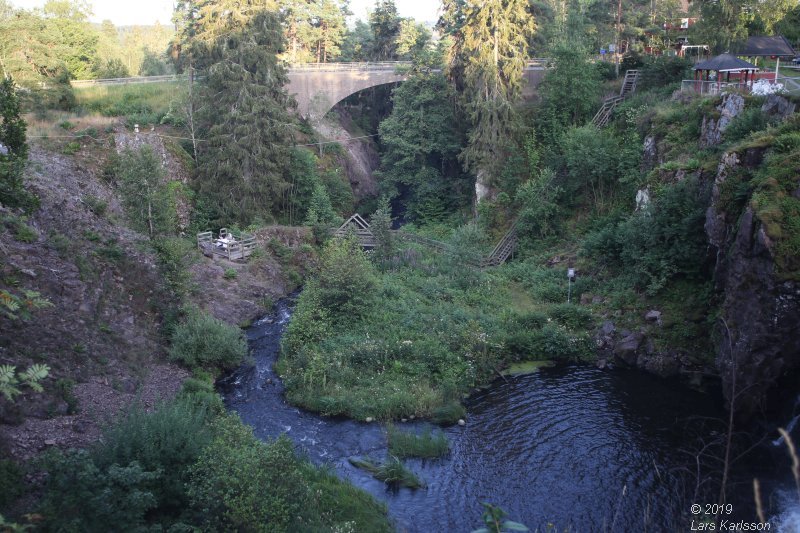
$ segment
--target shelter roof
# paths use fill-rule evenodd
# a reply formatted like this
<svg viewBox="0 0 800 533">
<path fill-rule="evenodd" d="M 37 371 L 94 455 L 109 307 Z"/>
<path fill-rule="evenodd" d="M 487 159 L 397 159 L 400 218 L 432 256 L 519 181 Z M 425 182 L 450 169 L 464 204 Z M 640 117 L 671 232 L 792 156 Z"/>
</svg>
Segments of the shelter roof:
<svg viewBox="0 0 800 533">
<path fill-rule="evenodd" d="M 730 54 L 722 54 L 705 61 L 698 63 L 694 66 L 694 70 L 710 70 L 722 72 L 736 72 L 746 70 L 758 70 L 757 66 L 747 61 L 738 58 Z"/>
<path fill-rule="evenodd" d="M 751 36 L 736 54 L 740 56 L 751 57 L 768 57 L 772 56 L 787 57 L 793 57 L 797 54 L 789 42 L 782 36 Z"/>
</svg>

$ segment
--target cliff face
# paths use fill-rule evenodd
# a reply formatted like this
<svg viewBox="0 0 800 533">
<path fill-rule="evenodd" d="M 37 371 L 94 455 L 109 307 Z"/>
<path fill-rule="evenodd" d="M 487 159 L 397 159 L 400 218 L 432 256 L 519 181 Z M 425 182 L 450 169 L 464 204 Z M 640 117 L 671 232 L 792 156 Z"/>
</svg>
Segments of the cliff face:
<svg viewBox="0 0 800 533">
<path fill-rule="evenodd" d="M 759 411 L 770 409 L 769 398 L 782 381 L 800 370 L 800 287 L 794 276 L 780 268 L 780 254 L 777 239 L 786 237 L 786 230 L 771 228 L 763 200 L 752 194 L 742 206 L 732 199 L 732 191 L 741 190 L 741 186 L 760 169 L 762 184 L 750 185 L 755 191 L 772 185 L 771 167 L 764 168 L 766 155 L 772 147 L 768 138 L 764 142 L 732 149 L 721 156 L 714 180 L 710 205 L 706 215 L 705 229 L 714 262 L 714 280 L 716 287 L 723 295 L 718 326 L 716 364 L 723 381 L 724 391 L 729 401 L 734 397 L 737 414 L 745 418 Z M 771 98 L 763 106 L 762 113 L 781 106 L 784 117 L 791 115 L 793 108 Z M 800 175 L 794 174 L 792 190 L 800 187 Z M 713 132 L 703 131 L 704 140 L 720 137 Z M 722 101 L 725 109 L 742 108 Z"/>
<path fill-rule="evenodd" d="M 800 259 L 797 246 L 800 215 L 800 119 L 795 112 L 797 106 L 786 98 L 771 95 L 757 108 L 758 102 L 730 93 L 709 109 L 708 102 L 684 101 L 702 113 L 696 144 L 706 151 L 706 160 L 694 174 L 711 190 L 703 229 L 708 241 L 708 255 L 698 260 L 707 262 L 719 300 L 716 330 L 712 333 L 715 345 L 715 366 L 722 380 L 724 393 L 729 401 L 734 397 L 736 414 L 745 419 L 756 413 L 781 407 L 777 400 L 783 388 L 792 388 L 796 394 L 800 360 Z M 666 183 L 683 180 L 684 170 L 669 171 L 671 161 L 681 161 L 697 156 L 685 147 L 677 145 L 654 124 L 650 135 L 645 137 L 642 170 L 658 169 L 658 182 Z M 636 343 L 630 363 L 648 371 L 665 374 L 662 368 L 650 368 L 646 342 Z M 735 137 L 726 132 L 734 123 L 740 130 Z M 615 345 L 616 352 L 629 346 L 624 339 Z M 692 371 L 691 367 L 678 357 L 680 369 Z M 756 133 L 741 133 L 743 123 Z M 755 116 L 764 122 L 748 122 Z M 668 373 L 678 372 L 674 363 Z"/>
<path fill-rule="evenodd" d="M 717 364 L 728 399 L 736 397 L 737 411 L 745 417 L 761 409 L 768 408 L 767 398 L 781 378 L 800 369 L 800 285 L 795 281 L 782 279 L 776 271 L 775 243 L 768 235 L 764 224 L 756 214 L 752 205 L 747 205 L 738 217 L 724 205 L 722 192 L 731 174 L 742 169 L 754 169 L 763 162 L 764 149 L 750 149 L 742 153 L 730 152 L 723 155 L 714 184 L 711 204 L 708 208 L 705 227 L 710 246 L 715 254 L 715 284 L 724 294 L 720 316 Z"/>
</svg>

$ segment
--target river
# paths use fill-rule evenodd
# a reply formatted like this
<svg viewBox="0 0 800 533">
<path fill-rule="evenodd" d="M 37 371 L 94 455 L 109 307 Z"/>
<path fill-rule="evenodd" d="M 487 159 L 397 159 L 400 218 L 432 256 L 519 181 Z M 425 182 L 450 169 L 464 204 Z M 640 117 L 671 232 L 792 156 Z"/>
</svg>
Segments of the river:
<svg viewBox="0 0 800 533">
<path fill-rule="evenodd" d="M 387 454 L 383 426 L 311 414 L 285 403 L 282 383 L 272 370 L 284 329 L 291 316 L 291 299 L 279 301 L 273 313 L 254 323 L 246 332 L 256 366 L 243 367 L 219 381 L 227 405 L 264 440 L 286 432 L 313 463 L 331 463 L 338 473 L 385 502 L 400 532 L 467 532 L 481 526 L 482 501 L 501 506 L 512 519 L 545 531 L 552 523 L 558 531 L 685 531 L 695 479 L 692 475 L 695 454 L 710 438 L 708 420 L 724 418 L 718 393 L 704 393 L 636 371 L 604 371 L 588 366 L 573 365 L 542 369 L 535 373 L 496 381 L 489 387 L 475 393 L 465 402 L 468 410 L 467 424 L 444 429 L 450 443 L 451 454 L 438 460 L 409 460 L 405 463 L 427 482 L 427 488 L 392 490 L 348 462 L 349 457 L 371 456 L 380 460 Z M 738 501 L 753 501 L 745 486 Z M 417 431 L 425 423 L 397 424 Z M 745 514 L 741 504 L 737 515 L 752 517 L 750 508 Z"/>
</svg>

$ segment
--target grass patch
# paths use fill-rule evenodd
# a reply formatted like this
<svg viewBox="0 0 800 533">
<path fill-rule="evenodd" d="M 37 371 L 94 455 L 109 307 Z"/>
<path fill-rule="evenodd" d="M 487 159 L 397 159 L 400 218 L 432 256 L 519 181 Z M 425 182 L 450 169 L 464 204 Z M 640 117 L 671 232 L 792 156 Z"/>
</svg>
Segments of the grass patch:
<svg viewBox="0 0 800 533">
<path fill-rule="evenodd" d="M 460 400 L 476 386 L 497 378 L 500 369 L 520 359 L 547 359 L 586 360 L 593 352 L 588 331 L 593 322 L 588 311 L 577 306 L 561 304 L 566 298 L 566 275 L 527 263 L 521 267 L 481 271 L 421 248 L 413 252 L 415 261 L 397 262 L 382 271 L 370 263 L 359 259 L 361 250 L 322 252 L 323 272 L 306 285 L 284 339 L 278 369 L 287 386 L 287 399 L 296 405 L 331 416 L 343 415 L 358 419 L 394 420 L 416 416 L 441 424 L 453 424 L 466 415 Z M 583 278 L 576 285 L 587 291 L 592 283 Z M 400 258 L 411 251 L 400 249 L 396 253 Z M 529 275 L 532 270 L 540 276 L 538 280 Z"/>
<path fill-rule="evenodd" d="M 352 465 L 368 472 L 374 477 L 392 487 L 403 487 L 415 489 L 419 488 L 423 488 L 427 485 L 401 462 L 397 457 L 391 457 L 383 463 L 378 463 L 370 459 L 349 458 L 349 461 Z"/>
<path fill-rule="evenodd" d="M 446 455 L 449 451 L 448 440 L 442 431 L 433 431 L 427 429 L 421 433 L 415 433 L 403 431 L 398 429 L 390 423 L 387 427 L 387 437 L 389 449 L 389 453 L 393 456 L 400 458 L 414 457 L 423 458 L 437 458 Z"/>
<path fill-rule="evenodd" d="M 516 376 L 529 374 L 537 372 L 542 368 L 548 368 L 554 366 L 554 362 L 545 360 L 540 361 L 529 361 L 513 363 L 501 373 L 506 376 Z"/>
<path fill-rule="evenodd" d="M 10 230 L 15 240 L 25 243 L 33 243 L 37 241 L 39 236 L 38 232 L 33 228 L 27 224 L 27 217 L 23 216 L 19 217 L 14 215 L 4 215 L 0 220 L 5 227 Z"/>
<path fill-rule="evenodd" d="M 178 82 L 161 83 L 104 85 L 93 85 L 74 88 L 77 105 L 82 109 L 88 112 L 93 112 L 108 117 L 127 117 L 141 124 L 159 124 L 161 120 L 170 110 L 170 105 L 177 95 L 184 90 L 185 84 Z"/>
</svg>

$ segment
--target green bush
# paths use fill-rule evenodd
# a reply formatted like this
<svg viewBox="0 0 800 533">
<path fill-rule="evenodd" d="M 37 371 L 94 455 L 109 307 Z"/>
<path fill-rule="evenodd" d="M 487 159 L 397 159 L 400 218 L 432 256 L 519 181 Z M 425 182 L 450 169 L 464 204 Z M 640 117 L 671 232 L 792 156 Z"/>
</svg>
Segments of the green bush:
<svg viewBox="0 0 800 533">
<path fill-rule="evenodd" d="M 17 464 L 9 459 L 2 459 L 0 462 L 0 510 L 4 510 L 9 505 L 17 498 L 23 494 L 25 489 L 24 482 L 23 471 Z"/>
<path fill-rule="evenodd" d="M 315 289 L 319 295 L 319 303 L 334 321 L 351 321 L 369 312 L 373 304 L 376 285 L 375 269 L 362 250 L 358 241 L 353 239 L 332 239 L 325 247 L 321 255 L 320 268 Z"/>
<path fill-rule="evenodd" d="M 244 425 L 233 415 L 218 419 L 213 425 L 214 439 L 205 449 L 192 469 L 188 489 L 194 509 L 202 511 L 206 528 L 212 531 L 289 531 L 303 510 L 309 497 L 300 462 L 294 456 L 291 441 L 284 436 L 270 443 L 259 442 L 253 435 L 252 429 Z"/>
<path fill-rule="evenodd" d="M 629 139 L 617 136 L 610 130 L 599 130 L 592 125 L 568 129 L 561 139 L 560 144 L 563 155 L 562 167 L 565 171 L 563 182 L 564 193 L 561 198 L 568 203 L 576 203 L 582 199 L 601 211 L 612 205 L 616 194 L 625 190 L 620 184 L 632 181 L 638 176 L 641 159 L 641 150 L 636 146 L 632 147 Z"/>
<path fill-rule="evenodd" d="M 176 327 L 172 337 L 172 342 L 169 352 L 170 359 L 181 363 L 190 368 L 201 367 L 213 367 L 225 369 L 234 368 L 242 363 L 247 355 L 247 344 L 242 333 L 238 328 L 229 325 L 198 309 L 189 309 L 183 321 Z"/>
<path fill-rule="evenodd" d="M 235 269 L 231 268 L 227 268 L 229 269 L 226 269 L 223 275 L 224 279 L 228 280 L 232 280 L 237 278 L 238 273 Z"/>
<path fill-rule="evenodd" d="M 207 378 L 189 378 L 185 380 L 179 393 L 178 398 L 192 405 L 196 408 L 205 410 L 209 415 L 218 416 L 226 412 L 223 400 L 219 394 L 214 390 L 213 380 L 210 376 Z"/>
<path fill-rule="evenodd" d="M 73 155 L 80 151 L 81 147 L 80 143 L 76 141 L 69 142 L 63 147 L 62 152 L 65 155 Z"/>
<path fill-rule="evenodd" d="M 200 396 L 213 394 L 210 374 L 196 372 L 197 377 L 187 380 L 177 400 L 160 406 L 150 415 L 137 407 L 126 414 L 105 431 L 104 437 L 90 451 L 51 452 L 39 463 L 47 473 L 39 510 L 43 516 L 43 530 L 73 532 L 140 531 L 334 531 L 355 527 L 355 531 L 390 531 L 385 508 L 368 495 L 325 469 L 318 469 L 294 456 L 291 442 L 285 436 L 269 444 L 257 440 L 249 427 L 243 425 L 236 416 L 225 415 L 218 396 L 220 408 L 212 412 L 195 402 Z M 13 496 L 20 480 L 19 471 L 0 461 L 0 496 Z"/>
<path fill-rule="evenodd" d="M 198 260 L 198 254 L 195 244 L 189 240 L 177 237 L 160 237 L 151 241 L 158 256 L 164 278 L 171 292 L 180 299 L 189 292 L 192 278 L 188 268 Z"/>
<path fill-rule="evenodd" d="M 688 72 L 692 65 L 692 61 L 688 58 L 661 55 L 663 56 L 649 56 L 640 69 L 640 80 L 638 90 L 642 91 L 648 89 L 662 87 L 675 83 L 678 83 L 687 77 Z"/>
<path fill-rule="evenodd" d="M 137 405 L 104 432 L 103 445 L 95 449 L 92 454 L 96 465 L 102 469 L 115 465 L 128 465 L 136 462 L 146 471 L 158 473 L 156 477 L 144 485 L 156 499 L 159 513 L 177 516 L 189 504 L 184 487 L 188 479 L 188 469 L 197 460 L 201 451 L 210 440 L 211 436 L 205 425 L 207 416 L 206 411 L 182 400 L 160 405 L 153 413 L 147 413 Z"/>
<path fill-rule="evenodd" d="M 587 309 L 578 305 L 570 303 L 562 303 L 554 306 L 549 309 L 549 314 L 552 319 L 570 329 L 575 330 L 587 329 L 592 325 L 592 313 Z"/>
<path fill-rule="evenodd" d="M 736 142 L 743 139 L 753 132 L 765 130 L 769 123 L 768 117 L 761 111 L 760 107 L 748 107 L 731 121 L 724 133 L 725 140 L 729 142 Z"/>
<path fill-rule="evenodd" d="M 38 205 L 38 198 L 26 190 L 23 180 L 23 172 L 28 154 L 28 147 L 26 143 L 26 124 L 21 115 L 21 108 L 16 85 L 10 77 L 5 76 L 0 83 L 0 142 L 6 149 L 4 154 L 0 155 L 0 204 L 10 207 L 21 207 L 27 212 L 33 211 Z"/>
<path fill-rule="evenodd" d="M 620 274 L 639 288 L 646 289 L 649 294 L 655 294 L 665 286 L 669 280 L 679 275 L 694 279 L 702 274 L 703 264 L 697 259 L 703 257 L 706 246 L 705 234 L 702 229 L 704 223 L 707 191 L 701 188 L 696 178 L 688 177 L 675 185 L 667 186 L 654 197 L 647 211 L 635 213 L 628 218 L 616 223 L 612 222 L 603 228 L 587 236 L 584 242 L 584 253 L 617 268 Z"/>
<path fill-rule="evenodd" d="M 146 514 L 157 506 L 157 500 L 148 487 L 158 479 L 160 473 L 146 471 L 137 461 L 123 466 L 116 464 L 104 467 L 98 467 L 89 451 L 72 451 L 65 453 L 55 453 L 44 459 L 43 465 L 48 473 L 39 512 L 44 516 L 43 528 L 49 531 L 81 532 L 90 531 L 115 531 L 123 524 L 127 530 L 138 530 L 146 525 Z"/>
<path fill-rule="evenodd" d="M 88 195 L 82 199 L 85 204 L 96 216 L 101 217 L 105 214 L 108 206 L 107 202 L 95 196 L 91 195 Z"/>
<path fill-rule="evenodd" d="M 37 241 L 39 237 L 38 232 L 33 228 L 27 224 L 27 217 L 17 217 L 12 215 L 3 219 L 3 221 L 11 230 L 15 239 L 20 242 L 27 243 L 33 243 Z"/>
</svg>

